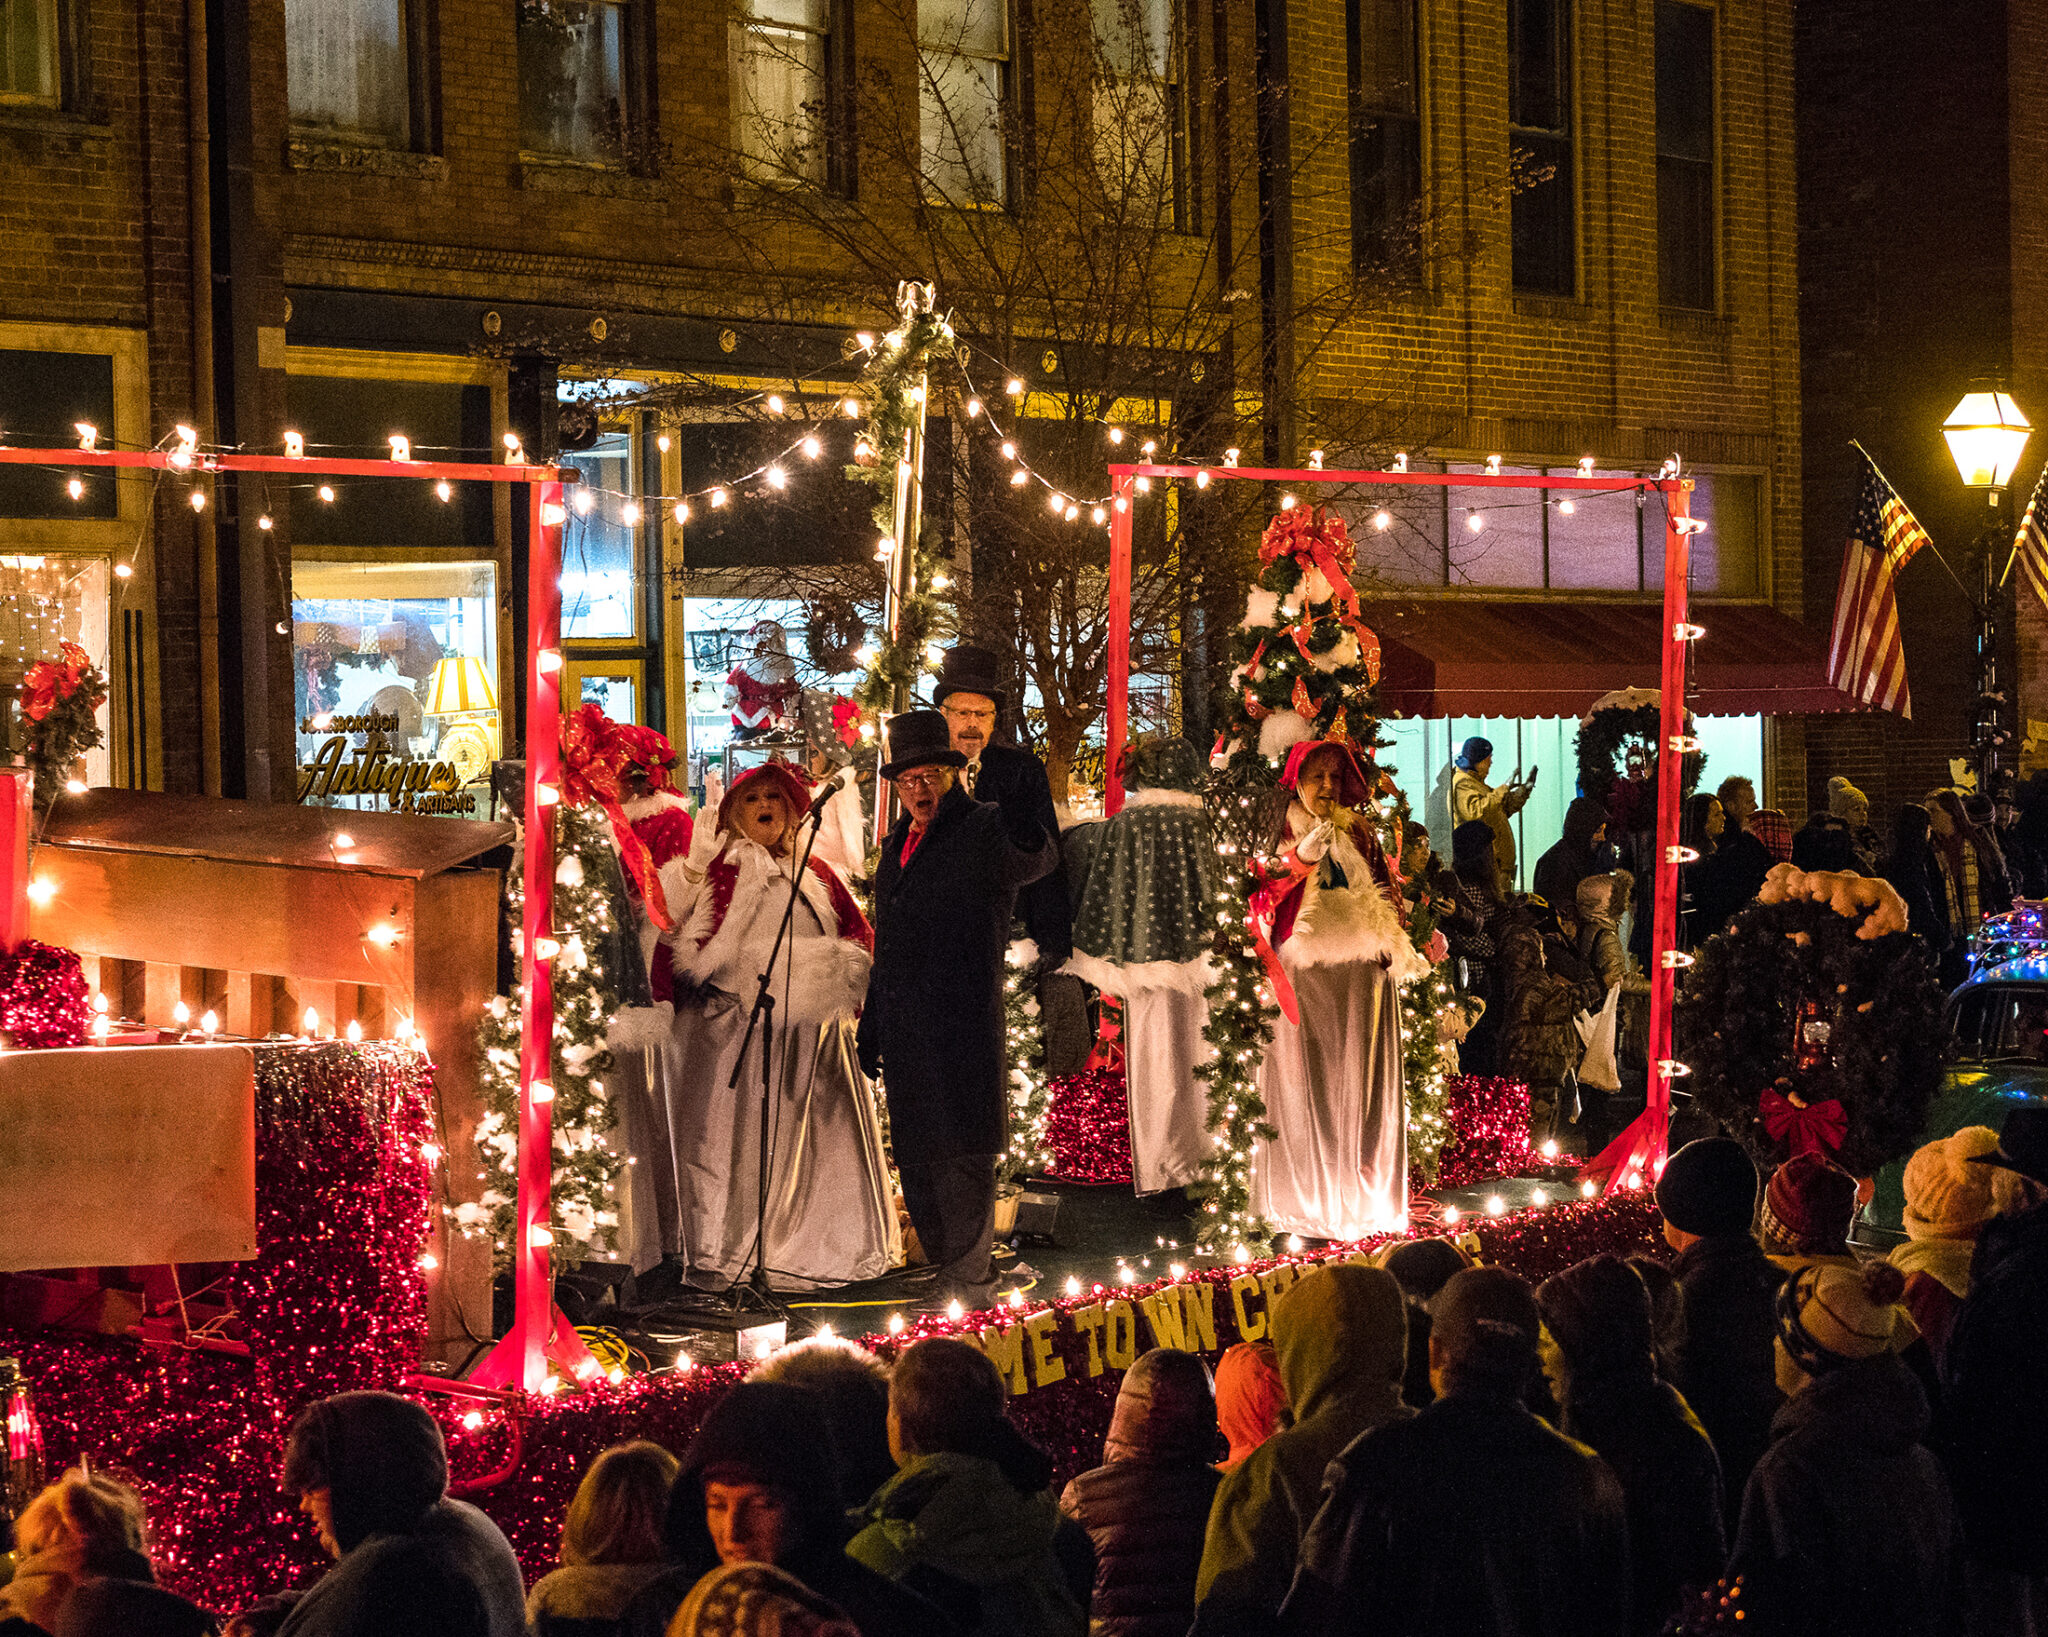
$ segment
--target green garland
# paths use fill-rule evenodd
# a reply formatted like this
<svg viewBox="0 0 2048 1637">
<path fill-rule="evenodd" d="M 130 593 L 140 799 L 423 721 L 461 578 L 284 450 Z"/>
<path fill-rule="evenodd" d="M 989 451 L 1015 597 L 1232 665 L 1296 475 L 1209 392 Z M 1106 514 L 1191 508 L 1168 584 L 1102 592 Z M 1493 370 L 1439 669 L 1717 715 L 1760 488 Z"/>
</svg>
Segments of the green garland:
<svg viewBox="0 0 2048 1637">
<path fill-rule="evenodd" d="M 1270 1244 L 1270 1228 L 1250 1210 L 1250 1175 L 1254 1142 L 1274 1136 L 1259 1088 L 1259 1069 L 1278 1011 L 1268 997 L 1268 974 L 1248 934 L 1245 871 L 1227 868 L 1218 872 L 1212 910 L 1214 979 L 1206 990 L 1207 1018 L 1203 1032 L 1212 1056 L 1194 1071 L 1208 1084 L 1206 1128 L 1213 1138 L 1212 1156 L 1189 1193 L 1201 1205 L 1196 1244 L 1204 1253 L 1236 1256 L 1261 1252 Z M 1245 856 L 1245 847 L 1219 833 L 1218 845 L 1227 865 Z"/>
<path fill-rule="evenodd" d="M 1753 904 L 1701 948 L 1677 995 L 1673 1018 L 1675 1050 L 1692 1072 L 1685 1083 L 1703 1111 L 1713 1116 L 1768 1169 L 1788 1157 L 1787 1147 L 1767 1131 L 1759 1101 L 1773 1087 L 1810 1105 L 1834 1098 L 1847 1116 L 1847 1130 L 1835 1159 L 1853 1174 L 1864 1177 L 1910 1151 L 1918 1140 L 1943 1069 L 1942 993 L 1919 941 L 1905 932 L 1866 941 L 1855 936 L 1861 920 L 1843 916 L 1822 903 Z M 1809 999 L 1833 1010 L 1826 1063 L 1794 1078 L 1793 1037 L 1802 1002 Z"/>
<path fill-rule="evenodd" d="M 550 1077 L 557 1094 L 551 1111 L 553 1136 L 552 1211 L 556 1264 L 571 1265 L 614 1249 L 618 1224 L 616 1180 L 624 1162 L 607 1137 L 618 1121 L 603 1079 L 614 1067 L 605 1034 L 621 1003 L 609 961 L 637 955 L 637 936 L 614 918 L 614 905 L 624 904 L 624 887 L 606 820 L 595 809 L 560 808 L 554 908 L 560 952 L 553 961 L 555 1028 Z M 491 1236 L 500 1268 L 509 1267 L 516 1201 L 523 1008 L 519 990 L 490 1002 L 478 1030 L 485 1108 L 475 1138 L 486 1187 L 479 1203 L 458 1205 L 449 1213 L 466 1237 Z M 505 907 L 514 927 L 523 919 L 523 879 L 516 869 L 508 875 Z"/>
<path fill-rule="evenodd" d="M 1007 1182 L 1046 1170 L 1052 1162 L 1045 1135 L 1049 1100 L 1042 1012 L 1036 995 L 1037 961 L 1023 965 L 1006 958 L 1004 970 L 1008 1117 L 1008 1144 L 997 1165 L 998 1182 Z"/>
<path fill-rule="evenodd" d="M 1662 731 L 1661 705 L 1652 703 L 1634 707 L 1612 706 L 1592 711 L 1579 728 L 1575 740 L 1578 790 L 1606 806 L 1615 831 L 1655 831 L 1657 798 L 1655 770 Z M 1618 760 L 1624 746 L 1633 739 L 1644 743 L 1649 754 L 1650 774 L 1643 797 L 1622 801 L 1618 788 L 1626 782 Z M 1684 755 L 1681 765 L 1681 800 L 1696 792 L 1706 761 L 1704 752 L 1694 751 Z"/>
</svg>

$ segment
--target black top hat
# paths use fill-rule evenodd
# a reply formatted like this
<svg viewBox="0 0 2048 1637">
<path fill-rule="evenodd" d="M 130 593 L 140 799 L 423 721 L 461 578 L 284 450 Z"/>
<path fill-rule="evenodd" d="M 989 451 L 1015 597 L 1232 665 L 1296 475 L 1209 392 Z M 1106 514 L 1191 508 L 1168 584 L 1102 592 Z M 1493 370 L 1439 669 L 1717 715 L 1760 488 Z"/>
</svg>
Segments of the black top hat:
<svg viewBox="0 0 2048 1637">
<path fill-rule="evenodd" d="M 965 765 L 966 757 L 952 747 L 949 727 L 944 717 L 934 709 L 916 709 L 892 717 L 886 725 L 887 752 L 890 758 L 880 769 L 882 777 L 891 779 L 914 767 L 934 764 L 957 768 Z"/>
<path fill-rule="evenodd" d="M 2029 1104 L 2012 1109 L 2004 1122 L 1998 1148 L 1991 1154 L 1973 1157 L 1970 1162 L 2009 1170 L 2048 1185 L 2048 1107 Z"/>
<path fill-rule="evenodd" d="M 939 673 L 932 690 L 933 705 L 941 704 L 953 692 L 966 692 L 989 697 L 999 713 L 1006 708 L 1007 695 L 1000 685 L 999 658 L 993 651 L 975 645 L 961 645 L 945 651 Z"/>
</svg>

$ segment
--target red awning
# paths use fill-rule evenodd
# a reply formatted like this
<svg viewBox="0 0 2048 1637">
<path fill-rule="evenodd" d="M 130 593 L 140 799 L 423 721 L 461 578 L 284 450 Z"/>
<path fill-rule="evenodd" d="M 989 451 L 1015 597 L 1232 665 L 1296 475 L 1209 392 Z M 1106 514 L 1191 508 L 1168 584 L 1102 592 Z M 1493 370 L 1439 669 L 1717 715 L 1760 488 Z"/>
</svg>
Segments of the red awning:
<svg viewBox="0 0 2048 1637">
<path fill-rule="evenodd" d="M 1445 598 L 1369 600 L 1361 612 L 1382 643 L 1381 706 L 1391 714 L 1421 717 L 1578 717 L 1605 693 L 1630 686 L 1653 688 L 1659 684 L 1662 609 L 1654 603 Z M 1700 715 L 1775 715 L 1859 711 L 1868 708 L 1828 681 L 1826 638 L 1772 607 L 1749 604 L 1707 604 L 1695 606 L 1691 618 L 1707 632 L 1698 643 L 1691 708 Z"/>
</svg>

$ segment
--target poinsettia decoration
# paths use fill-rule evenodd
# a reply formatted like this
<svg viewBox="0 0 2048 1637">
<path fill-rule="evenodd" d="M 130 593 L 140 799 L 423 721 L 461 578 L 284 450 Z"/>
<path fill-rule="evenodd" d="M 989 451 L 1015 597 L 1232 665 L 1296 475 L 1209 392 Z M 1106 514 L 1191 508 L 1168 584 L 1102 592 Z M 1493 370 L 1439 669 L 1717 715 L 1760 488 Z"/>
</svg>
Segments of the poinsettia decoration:
<svg viewBox="0 0 2048 1637">
<path fill-rule="evenodd" d="M 36 801 L 46 807 L 67 780 L 72 763 L 83 753 L 102 744 L 104 737 L 95 715 L 107 697 L 106 680 L 85 649 L 68 641 L 61 643 L 57 661 L 38 661 L 25 674 L 20 696 L 21 710 L 28 723 L 26 755 L 35 776 Z"/>
</svg>

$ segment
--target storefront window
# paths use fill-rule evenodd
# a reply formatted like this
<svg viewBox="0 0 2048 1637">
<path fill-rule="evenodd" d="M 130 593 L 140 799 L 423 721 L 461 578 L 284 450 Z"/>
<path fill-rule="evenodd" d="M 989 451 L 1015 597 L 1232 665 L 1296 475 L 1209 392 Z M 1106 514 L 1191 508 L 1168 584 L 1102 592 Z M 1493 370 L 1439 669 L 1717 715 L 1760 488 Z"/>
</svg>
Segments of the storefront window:
<svg viewBox="0 0 2048 1637">
<path fill-rule="evenodd" d="M 685 600 L 684 639 L 687 644 L 687 703 L 691 785 L 701 794 L 706 767 L 721 767 L 727 746 L 748 737 L 735 723 L 735 715 L 748 716 L 760 708 L 727 687 L 735 670 L 750 666 L 765 690 L 772 690 L 780 676 L 801 689 L 848 695 L 861 677 L 857 669 L 831 673 L 811 659 L 806 605 L 792 598 L 692 598 Z M 786 668 L 773 661 L 777 649 L 790 661 Z M 583 683 L 585 699 L 595 679 L 587 676 Z"/>
<path fill-rule="evenodd" d="M 582 481 L 570 490 L 572 503 L 566 515 L 562 536 L 562 636 L 567 639 L 632 638 L 636 633 L 636 541 L 639 525 L 627 521 L 626 498 L 632 494 L 630 435 L 623 431 L 602 435 L 589 451 L 562 455 L 560 464 L 576 468 Z"/>
<path fill-rule="evenodd" d="M 301 801 L 321 806 L 488 816 L 488 777 L 502 744 L 496 618 L 496 566 L 488 562 L 367 562 L 299 561 L 293 568 L 293 648 Z"/>
<path fill-rule="evenodd" d="M 0 685 L 10 700 L 17 699 L 27 670 L 41 660 L 58 660 L 61 643 L 76 643 L 110 679 L 113 671 L 109 656 L 109 571 L 106 559 L 45 555 L 0 555 Z M 102 704 L 97 719 L 103 734 L 103 744 L 84 755 L 86 783 L 100 786 L 111 782 L 111 751 L 105 737 L 109 732 L 109 706 Z M 9 710 L 7 750 L 17 752 L 25 747 L 25 725 L 17 709 Z"/>
</svg>

